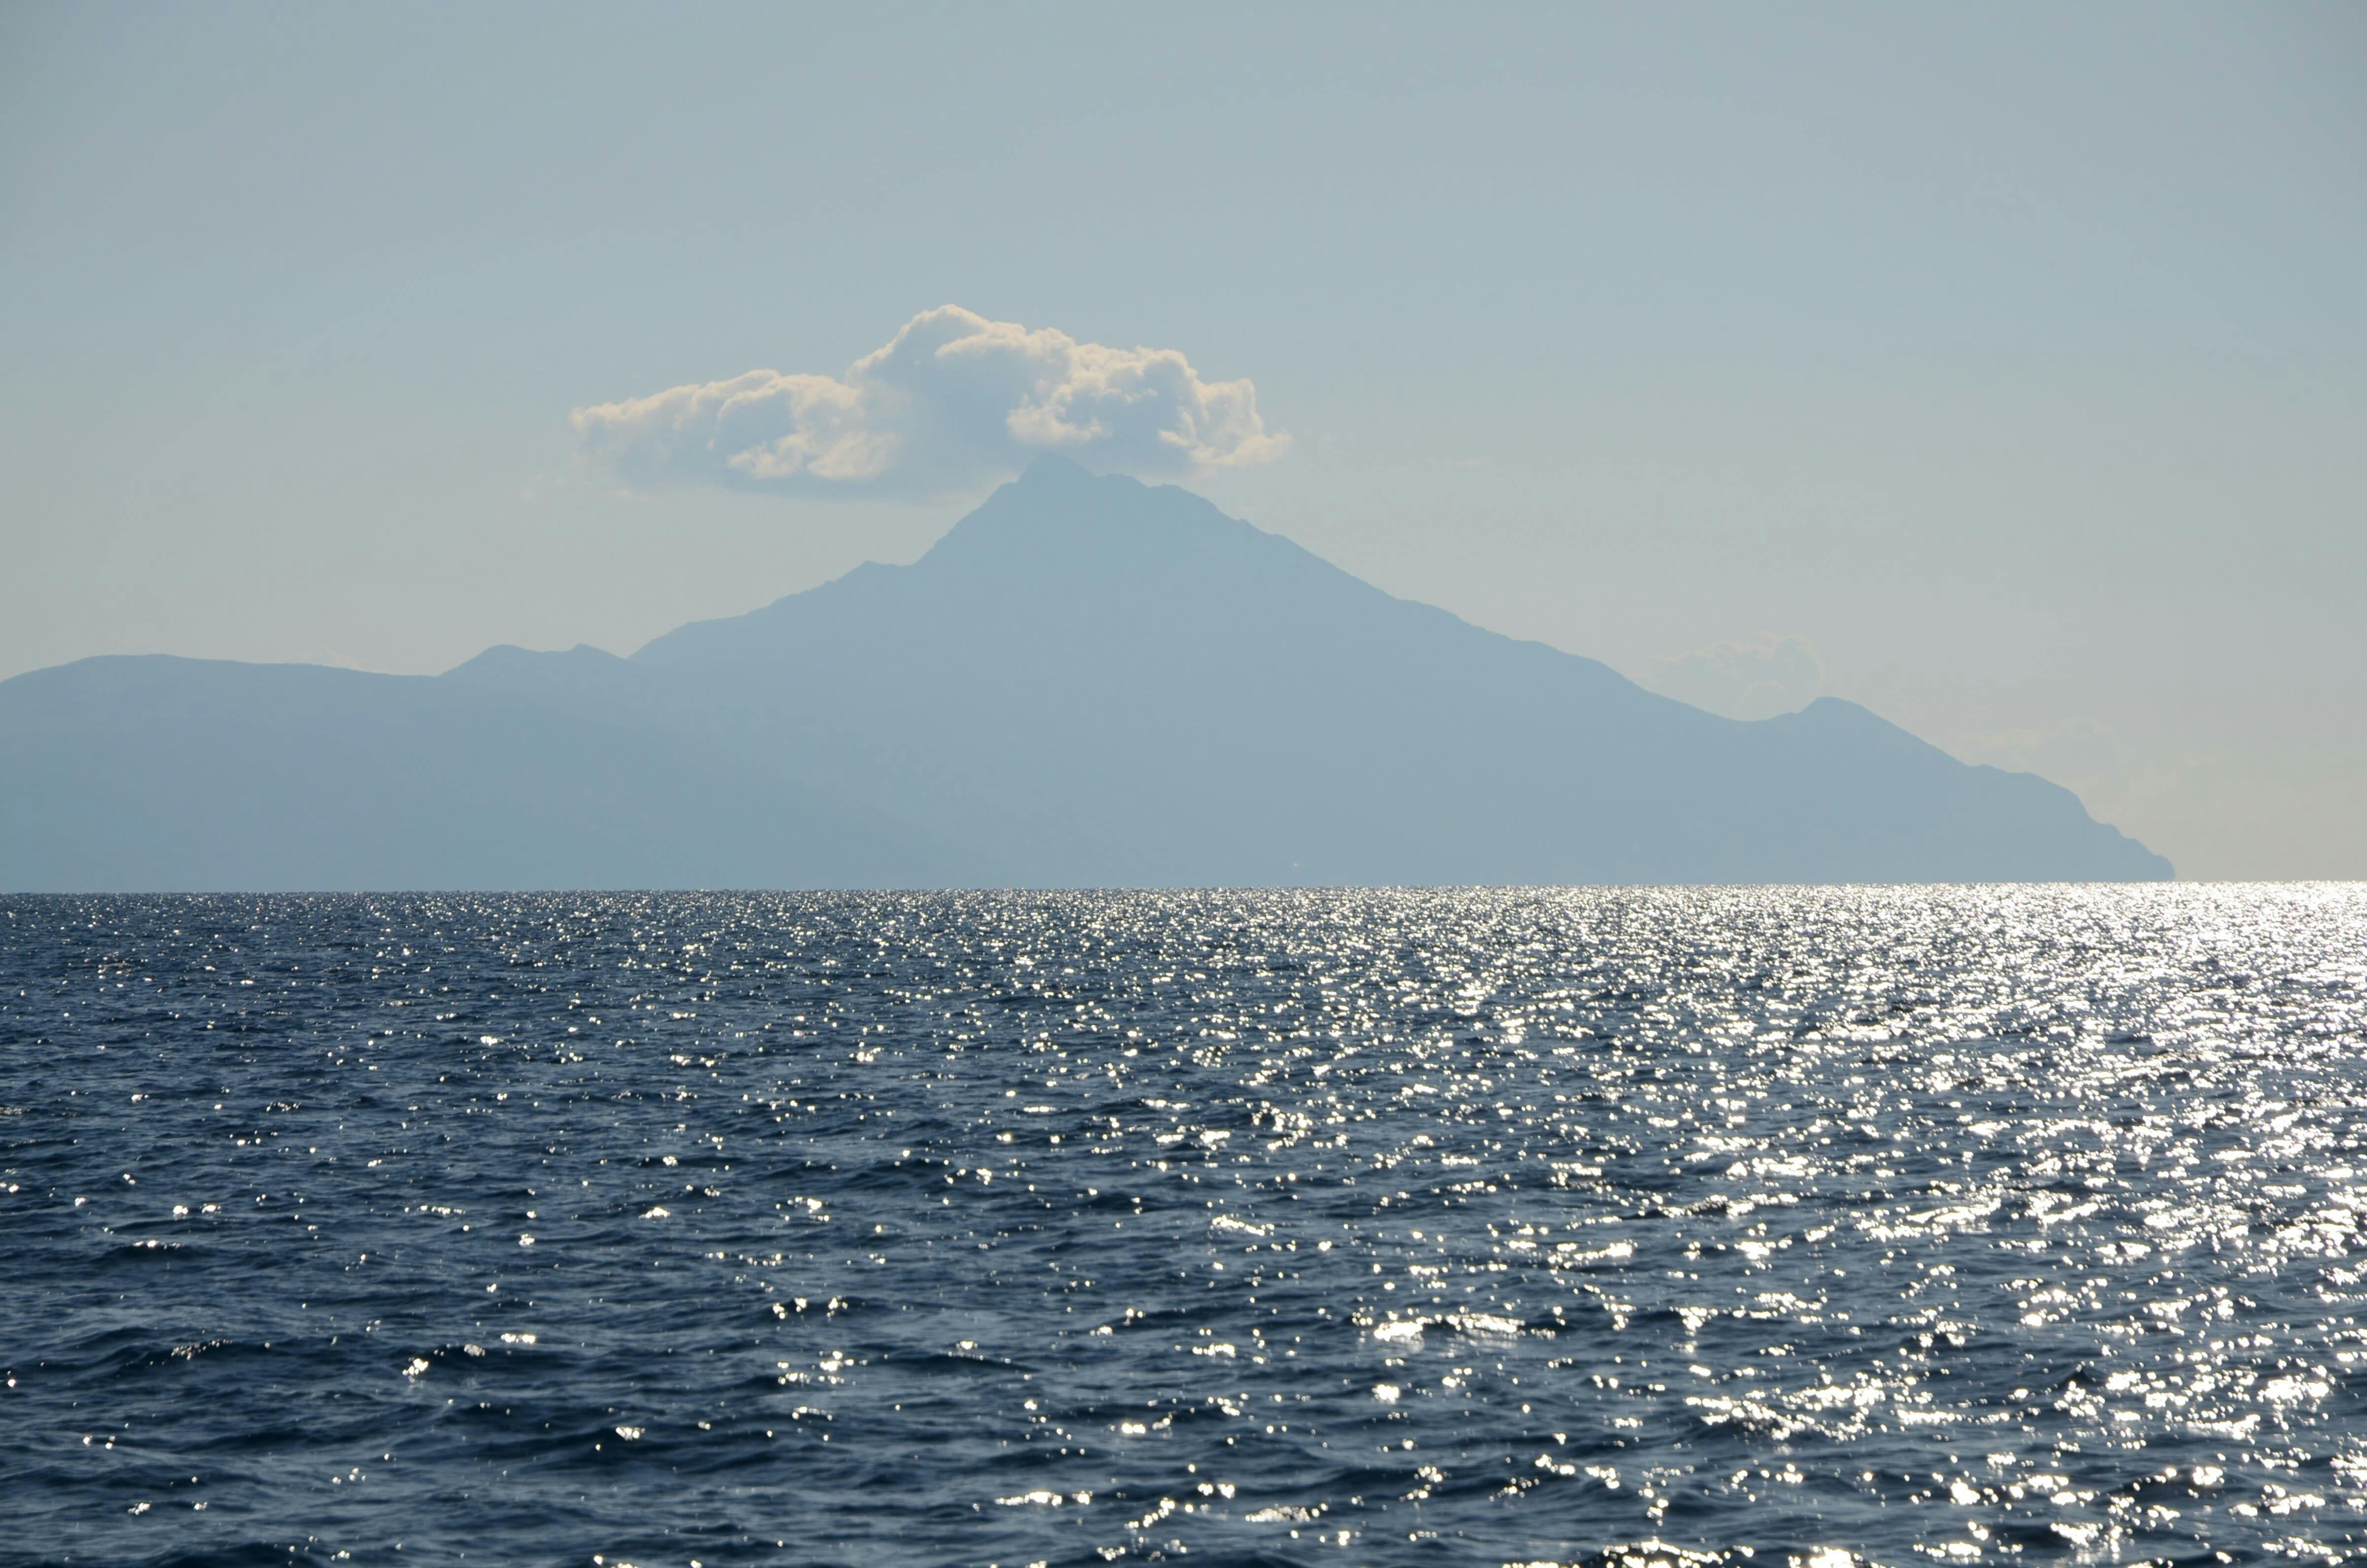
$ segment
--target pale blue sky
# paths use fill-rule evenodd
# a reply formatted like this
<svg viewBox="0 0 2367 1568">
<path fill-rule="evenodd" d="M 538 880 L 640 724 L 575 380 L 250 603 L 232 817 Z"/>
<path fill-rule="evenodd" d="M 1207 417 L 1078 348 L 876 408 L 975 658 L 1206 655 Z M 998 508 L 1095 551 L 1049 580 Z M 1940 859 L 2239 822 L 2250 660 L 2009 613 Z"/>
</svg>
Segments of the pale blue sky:
<svg viewBox="0 0 2367 1568">
<path fill-rule="evenodd" d="M 871 558 L 910 560 L 991 481 L 926 500 L 765 493 L 686 480 L 630 494 L 579 449 L 572 411 L 764 369 L 840 376 L 916 313 L 946 303 L 1095 344 L 1179 350 L 1207 381 L 1246 380 L 1289 454 L 1195 486 L 1383 585 L 1738 710 L 1826 690 L 1858 699 L 1961 755 L 2047 771 L 2194 876 L 2367 875 L 2367 12 L 2354 6 L 1459 8 L 606 8 L 7 6 L 0 20 L 0 676 L 101 652 L 153 651 L 435 671 L 497 642 L 630 649 L 684 619 L 743 610 Z"/>
</svg>

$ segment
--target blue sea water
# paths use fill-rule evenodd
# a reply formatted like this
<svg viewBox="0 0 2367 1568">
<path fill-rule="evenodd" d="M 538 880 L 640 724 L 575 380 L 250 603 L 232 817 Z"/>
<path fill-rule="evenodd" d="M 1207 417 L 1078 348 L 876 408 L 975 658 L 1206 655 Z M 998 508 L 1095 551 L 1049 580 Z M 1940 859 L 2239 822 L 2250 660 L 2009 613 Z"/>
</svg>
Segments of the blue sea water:
<svg viewBox="0 0 2367 1568">
<path fill-rule="evenodd" d="M 0 1562 L 51 1563 L 1781 1563 L 2347 1560 L 2366 1548 L 2367 887 L 2321 886 L 1041 894 L 0 899 Z"/>
</svg>

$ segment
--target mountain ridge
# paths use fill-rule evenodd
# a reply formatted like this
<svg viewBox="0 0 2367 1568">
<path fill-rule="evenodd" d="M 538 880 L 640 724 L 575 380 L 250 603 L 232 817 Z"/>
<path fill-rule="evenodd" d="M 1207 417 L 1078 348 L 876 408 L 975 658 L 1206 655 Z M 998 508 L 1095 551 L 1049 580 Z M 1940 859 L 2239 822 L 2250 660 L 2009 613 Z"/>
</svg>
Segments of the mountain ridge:
<svg viewBox="0 0 2367 1568">
<path fill-rule="evenodd" d="M 997 491 L 909 566 L 868 564 L 741 616 L 685 624 L 621 658 L 586 646 L 554 653 L 498 645 L 436 677 L 173 660 L 136 666 L 91 660 L 0 682 L 0 887 L 190 886 L 200 875 L 281 886 L 538 886 L 1206 885 L 2158 879 L 2170 868 L 2042 778 L 1965 766 L 1860 707 L 1829 698 L 1771 721 L 1728 721 L 1643 690 L 1599 662 L 1476 627 L 1438 608 L 1394 597 L 1192 494 L 1045 460 Z"/>
</svg>

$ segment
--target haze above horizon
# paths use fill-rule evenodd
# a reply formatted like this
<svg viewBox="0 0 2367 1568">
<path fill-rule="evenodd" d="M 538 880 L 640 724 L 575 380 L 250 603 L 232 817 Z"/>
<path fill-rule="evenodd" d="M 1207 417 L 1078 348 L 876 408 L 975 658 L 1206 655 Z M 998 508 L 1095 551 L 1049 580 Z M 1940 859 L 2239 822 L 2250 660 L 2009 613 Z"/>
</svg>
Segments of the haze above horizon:
<svg viewBox="0 0 2367 1568">
<path fill-rule="evenodd" d="M 2357 9 L 2100 6 L 2071 14 L 1806 9 L 1193 12 L 557 8 L 144 11 L 60 6 L 0 12 L 1 454 L 15 482 L 0 527 L 0 678 L 97 653 L 149 652 L 439 672 L 496 643 L 632 650 L 683 622 L 738 614 L 874 560 L 909 562 L 1036 450 L 1184 484 L 1392 593 L 1606 663 L 1656 689 L 1739 718 L 1846 697 L 1966 759 L 2042 773 L 2195 877 L 2367 877 L 2366 441 L 2367 199 L 2350 166 L 2367 138 L 2367 21 Z"/>
</svg>

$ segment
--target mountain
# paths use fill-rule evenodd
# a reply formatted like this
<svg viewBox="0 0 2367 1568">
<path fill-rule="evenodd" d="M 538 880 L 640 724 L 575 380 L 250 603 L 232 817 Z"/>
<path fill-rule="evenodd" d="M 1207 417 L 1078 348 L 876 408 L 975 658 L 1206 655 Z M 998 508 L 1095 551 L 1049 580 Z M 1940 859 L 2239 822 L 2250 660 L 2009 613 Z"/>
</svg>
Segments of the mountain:
<svg viewBox="0 0 2367 1568">
<path fill-rule="evenodd" d="M 685 626 L 624 658 L 497 648 L 437 678 L 148 657 L 93 659 L 0 682 L 0 887 L 13 890 L 987 885 L 1046 886 L 2156 880 L 2170 867 L 2042 778 L 1964 765 L 1859 707 L 1828 698 L 1783 719 L 1736 722 L 1644 691 L 1600 663 L 1479 630 L 1437 608 L 1395 598 L 1181 490 L 1099 476 L 1050 458 L 999 491 L 910 567 L 870 565 L 742 617 Z"/>
</svg>

